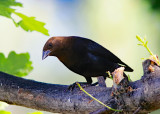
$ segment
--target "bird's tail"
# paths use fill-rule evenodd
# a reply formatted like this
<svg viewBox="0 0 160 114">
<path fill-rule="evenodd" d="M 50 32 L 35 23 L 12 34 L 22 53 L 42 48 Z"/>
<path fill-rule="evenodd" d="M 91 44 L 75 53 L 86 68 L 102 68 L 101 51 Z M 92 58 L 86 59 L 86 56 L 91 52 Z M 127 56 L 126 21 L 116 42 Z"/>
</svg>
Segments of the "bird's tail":
<svg viewBox="0 0 160 114">
<path fill-rule="evenodd" d="M 121 61 L 122 62 L 118 65 L 121 67 L 124 67 L 126 69 L 123 71 L 133 72 L 133 69 L 123 62 Z"/>
</svg>

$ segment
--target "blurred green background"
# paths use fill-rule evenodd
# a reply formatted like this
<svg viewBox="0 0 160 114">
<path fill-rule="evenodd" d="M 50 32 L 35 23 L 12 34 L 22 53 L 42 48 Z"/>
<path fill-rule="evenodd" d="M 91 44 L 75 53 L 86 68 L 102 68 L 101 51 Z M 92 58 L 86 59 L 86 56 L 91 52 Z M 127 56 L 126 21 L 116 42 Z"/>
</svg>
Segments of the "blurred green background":
<svg viewBox="0 0 160 114">
<path fill-rule="evenodd" d="M 149 43 L 148 45 L 155 54 L 159 55 L 160 30 L 160 12 L 159 7 L 160 3 L 153 0 L 88 0 L 16 0 L 23 4 L 24 8 L 20 8 L 16 10 L 29 16 L 35 16 L 39 20 L 45 22 L 50 34 L 50 36 L 67 36 L 74 35 L 89 38 L 99 43 L 108 49 L 120 58 L 126 63 L 134 69 L 134 73 L 128 73 L 133 81 L 140 79 L 143 74 L 142 65 L 143 60 L 140 58 L 148 58 L 149 56 L 148 52 L 144 48 L 137 45 L 138 42 L 135 35 L 139 35 L 143 37 L 146 36 Z M 85 81 L 85 79 L 77 74 L 74 73 L 67 69 L 57 58 L 53 57 L 49 57 L 43 61 L 41 60 L 42 54 L 42 49 L 45 43 L 49 37 L 37 32 L 26 32 L 20 28 L 16 28 L 12 21 L 4 17 L 0 17 L 0 52 L 4 52 L 7 56 L 10 51 L 14 50 L 18 53 L 29 52 L 33 62 L 34 70 L 26 78 L 48 83 L 61 84 L 71 84 L 76 81 Z M 35 110 L 17 106 L 10 106 L 6 110 L 10 111 L 14 114 L 24 114 L 35 111 Z M 110 85 L 112 85 L 112 81 L 108 80 L 105 82 Z M 44 112 L 44 114 L 50 114 L 52 113 Z M 154 112 L 154 114 L 158 113 L 159 111 Z M 96 81 L 96 78 L 93 80 Z"/>
</svg>

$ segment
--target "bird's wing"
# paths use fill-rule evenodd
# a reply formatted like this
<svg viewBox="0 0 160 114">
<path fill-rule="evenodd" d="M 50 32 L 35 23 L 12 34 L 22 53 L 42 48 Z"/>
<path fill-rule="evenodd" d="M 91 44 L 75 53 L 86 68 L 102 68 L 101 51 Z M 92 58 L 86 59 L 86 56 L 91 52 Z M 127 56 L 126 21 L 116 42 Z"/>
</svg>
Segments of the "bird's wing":
<svg viewBox="0 0 160 114">
<path fill-rule="evenodd" d="M 123 62 L 116 56 L 111 52 L 99 44 L 89 39 L 80 37 L 78 36 L 73 36 L 71 37 L 75 39 L 75 42 L 74 43 L 75 47 L 79 47 L 80 48 L 75 48 L 76 50 L 75 52 L 81 53 L 79 52 L 83 51 L 82 53 L 83 55 L 85 51 L 86 55 L 88 55 L 88 53 L 92 53 L 91 54 L 96 56 L 99 57 L 103 58 L 111 62 L 119 64 L 119 66 L 123 66 L 125 67 L 125 71 L 129 71 L 131 72 L 134 70 L 128 66 L 128 65 Z M 78 41 L 77 39 L 78 37 Z"/>
<path fill-rule="evenodd" d="M 118 63 L 122 61 L 111 52 L 105 48 L 95 42 L 91 41 L 93 42 L 89 42 L 88 45 L 87 50 L 91 53 L 97 56 L 99 56 L 103 58 L 107 58 L 106 59 L 115 63 Z"/>
<path fill-rule="evenodd" d="M 133 71 L 133 69 L 128 66 L 128 65 L 123 62 L 116 56 L 111 52 L 102 46 L 97 43 L 93 41 L 89 40 L 87 49 L 88 51 L 96 56 L 99 56 L 108 60 L 115 63 L 119 63 L 120 66 L 124 66 L 125 67 L 125 71 Z"/>
<path fill-rule="evenodd" d="M 75 48 L 77 52 L 79 52 L 83 51 L 84 54 L 84 50 L 86 53 L 90 53 L 96 56 L 98 56 L 102 58 L 104 58 L 110 61 L 115 63 L 119 63 L 123 64 L 120 59 L 111 52 L 99 44 L 89 39 L 77 36 L 72 36 L 72 38 L 75 38 L 74 45 L 75 47 L 79 47 L 77 48 Z"/>
</svg>

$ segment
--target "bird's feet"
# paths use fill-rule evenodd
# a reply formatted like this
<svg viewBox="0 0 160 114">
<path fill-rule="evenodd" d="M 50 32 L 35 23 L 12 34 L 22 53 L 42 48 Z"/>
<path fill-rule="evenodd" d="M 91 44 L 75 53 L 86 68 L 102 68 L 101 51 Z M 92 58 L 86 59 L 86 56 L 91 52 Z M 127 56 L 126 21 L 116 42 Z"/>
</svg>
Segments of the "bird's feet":
<svg viewBox="0 0 160 114">
<path fill-rule="evenodd" d="M 76 88 L 79 88 L 77 84 L 77 82 L 74 83 L 70 85 L 69 84 L 68 90 L 72 91 Z M 92 86 L 92 84 L 84 82 L 78 82 L 81 86 L 82 88 L 86 88 L 87 87 Z"/>
</svg>

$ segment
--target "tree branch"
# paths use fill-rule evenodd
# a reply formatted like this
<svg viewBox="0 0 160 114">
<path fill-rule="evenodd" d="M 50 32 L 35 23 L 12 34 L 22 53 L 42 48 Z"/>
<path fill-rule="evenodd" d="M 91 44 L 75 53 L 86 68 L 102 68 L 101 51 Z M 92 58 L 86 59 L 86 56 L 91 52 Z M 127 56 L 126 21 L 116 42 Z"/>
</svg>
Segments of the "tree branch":
<svg viewBox="0 0 160 114">
<path fill-rule="evenodd" d="M 17 77 L 1 72 L 0 73 L 0 100 L 6 102 L 10 104 L 22 106 L 45 111 L 54 112 L 59 113 L 57 112 L 66 113 L 90 113 L 94 114 L 106 112 L 107 113 L 111 113 L 112 111 L 105 108 L 97 102 L 93 100 L 83 92 L 79 90 L 79 88 L 75 89 L 72 91 L 67 90 L 68 85 L 63 85 L 49 84 L 21 78 Z M 139 80 L 134 82 L 129 82 L 124 79 L 121 81 L 117 88 L 109 88 L 97 86 L 93 86 L 85 88 L 86 91 L 107 105 L 115 109 L 123 110 L 123 112 L 128 112 L 133 113 L 137 111 L 139 113 L 148 113 L 152 111 L 156 110 L 160 108 L 160 69 L 154 62 L 150 60 L 146 60 L 143 64 L 144 73 L 143 77 Z M 125 90 L 122 93 L 122 88 Z"/>
</svg>

